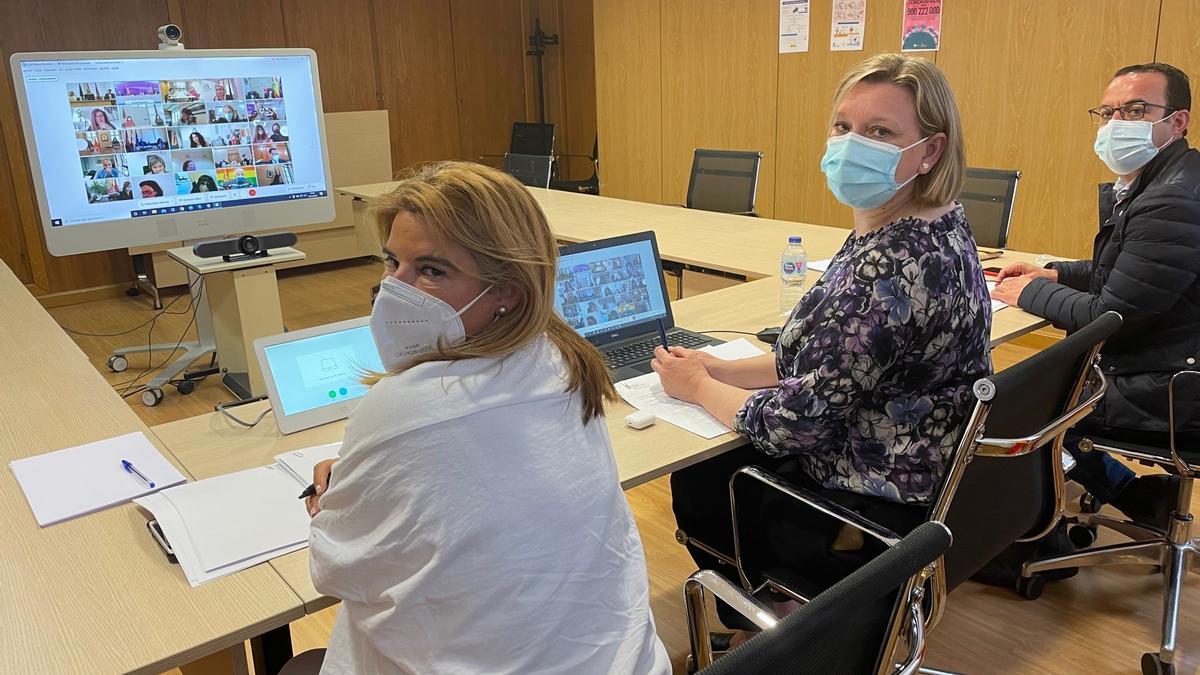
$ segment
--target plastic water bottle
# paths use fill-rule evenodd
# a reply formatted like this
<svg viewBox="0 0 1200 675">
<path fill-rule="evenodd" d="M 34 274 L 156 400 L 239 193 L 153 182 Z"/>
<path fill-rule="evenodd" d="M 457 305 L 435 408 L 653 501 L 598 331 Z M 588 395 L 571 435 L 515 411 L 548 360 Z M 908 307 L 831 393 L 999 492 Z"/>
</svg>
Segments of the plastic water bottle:
<svg viewBox="0 0 1200 675">
<path fill-rule="evenodd" d="M 804 282 L 806 277 L 808 264 L 807 255 L 800 236 L 791 236 L 781 256 L 781 272 L 782 286 L 780 296 L 780 314 L 789 315 L 804 295 Z"/>
</svg>

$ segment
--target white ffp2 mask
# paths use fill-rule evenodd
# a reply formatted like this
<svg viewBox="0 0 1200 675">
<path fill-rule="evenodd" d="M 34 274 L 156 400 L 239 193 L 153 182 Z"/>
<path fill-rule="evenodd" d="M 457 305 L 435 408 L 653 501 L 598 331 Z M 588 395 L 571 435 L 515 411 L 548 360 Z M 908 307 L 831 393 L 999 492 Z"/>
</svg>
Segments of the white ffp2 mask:
<svg viewBox="0 0 1200 675">
<path fill-rule="evenodd" d="M 453 345 L 465 340 L 465 329 L 460 317 L 492 288 L 489 286 L 461 309 L 456 311 L 449 304 L 394 277 L 387 277 L 382 282 L 372 310 L 370 325 L 374 340 L 385 368 L 392 371 L 411 358 L 436 350 L 438 344 Z"/>
</svg>

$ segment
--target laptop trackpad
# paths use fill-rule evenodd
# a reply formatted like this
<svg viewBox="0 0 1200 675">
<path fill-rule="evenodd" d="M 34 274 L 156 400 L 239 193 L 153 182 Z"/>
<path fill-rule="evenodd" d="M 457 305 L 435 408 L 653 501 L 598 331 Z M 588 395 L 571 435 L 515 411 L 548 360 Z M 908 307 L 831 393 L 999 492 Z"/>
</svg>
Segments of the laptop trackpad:
<svg viewBox="0 0 1200 675">
<path fill-rule="evenodd" d="M 651 361 L 644 361 L 646 362 L 623 366 L 613 371 L 613 377 L 614 381 L 620 381 L 628 379 L 652 372 Z"/>
</svg>

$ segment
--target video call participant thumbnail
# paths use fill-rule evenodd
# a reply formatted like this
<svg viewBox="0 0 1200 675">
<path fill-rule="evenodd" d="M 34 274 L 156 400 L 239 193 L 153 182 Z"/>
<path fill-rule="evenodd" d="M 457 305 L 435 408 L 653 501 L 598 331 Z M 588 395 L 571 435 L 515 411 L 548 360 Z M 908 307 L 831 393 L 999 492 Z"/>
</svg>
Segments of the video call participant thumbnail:
<svg viewBox="0 0 1200 675">
<path fill-rule="evenodd" d="M 237 167 L 235 168 L 221 168 L 216 170 L 218 186 L 223 190 L 229 190 L 250 188 L 258 186 L 258 180 L 254 168 L 250 167 Z"/>
<path fill-rule="evenodd" d="M 105 203 L 133 199 L 131 181 L 118 179 L 85 180 L 85 193 L 88 203 Z"/>
<path fill-rule="evenodd" d="M 81 160 L 84 178 L 97 179 L 110 179 L 128 175 L 128 170 L 115 154 L 89 158 Z"/>
<path fill-rule="evenodd" d="M 276 165 L 272 164 L 270 165 L 257 166 L 256 170 L 258 181 L 260 187 L 289 184 L 293 182 L 291 164 L 284 164 Z"/>
<path fill-rule="evenodd" d="M 291 159 L 287 143 L 272 143 L 267 145 L 253 146 L 255 164 L 278 164 L 291 162 Z"/>
<path fill-rule="evenodd" d="M 174 196 L 177 192 L 174 174 L 150 174 L 139 177 L 133 181 L 135 194 L 146 200 L 167 196 Z"/>
</svg>

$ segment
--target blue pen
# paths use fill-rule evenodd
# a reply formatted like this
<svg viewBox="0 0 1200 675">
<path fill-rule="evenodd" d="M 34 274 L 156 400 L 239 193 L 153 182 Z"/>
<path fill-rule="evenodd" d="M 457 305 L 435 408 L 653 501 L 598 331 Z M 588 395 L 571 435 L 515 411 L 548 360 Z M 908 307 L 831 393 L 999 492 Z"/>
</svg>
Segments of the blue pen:
<svg viewBox="0 0 1200 675">
<path fill-rule="evenodd" d="M 151 481 L 130 462 L 127 460 L 121 460 L 122 468 L 128 473 L 135 476 L 143 482 L 147 487 L 151 489 L 155 487 L 155 483 Z"/>
<path fill-rule="evenodd" d="M 657 322 L 659 335 L 664 349 L 669 352 L 669 346 L 666 333 L 664 324 L 662 318 L 656 320 Z"/>
</svg>

